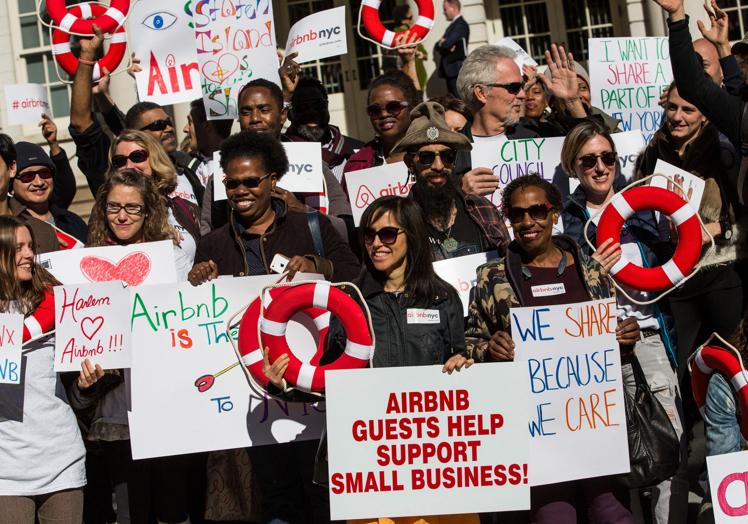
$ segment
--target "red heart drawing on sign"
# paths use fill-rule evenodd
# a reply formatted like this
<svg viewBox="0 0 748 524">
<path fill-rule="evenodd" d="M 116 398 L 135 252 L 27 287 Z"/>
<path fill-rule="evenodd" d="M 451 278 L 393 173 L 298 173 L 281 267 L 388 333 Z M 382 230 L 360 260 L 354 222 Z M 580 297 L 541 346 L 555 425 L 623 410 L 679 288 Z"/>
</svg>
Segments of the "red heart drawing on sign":
<svg viewBox="0 0 748 524">
<path fill-rule="evenodd" d="M 228 54 L 224 54 L 217 61 L 211 60 L 206 61 L 203 65 L 202 68 L 203 75 L 212 81 L 222 85 L 239 67 L 239 59 L 233 55 Z"/>
<path fill-rule="evenodd" d="M 95 336 L 102 327 L 104 322 L 103 316 L 92 317 L 84 317 L 81 321 L 81 330 L 86 337 L 90 340 Z"/>
<path fill-rule="evenodd" d="M 81 271 L 86 278 L 93 282 L 102 282 L 116 280 L 120 280 L 125 282 L 131 286 L 137 286 L 144 282 L 150 271 L 151 267 L 151 263 L 148 255 L 142 252 L 134 252 L 124 257 L 116 264 L 104 258 L 93 256 L 87 256 L 82 258 L 80 262 L 80 267 Z"/>
</svg>

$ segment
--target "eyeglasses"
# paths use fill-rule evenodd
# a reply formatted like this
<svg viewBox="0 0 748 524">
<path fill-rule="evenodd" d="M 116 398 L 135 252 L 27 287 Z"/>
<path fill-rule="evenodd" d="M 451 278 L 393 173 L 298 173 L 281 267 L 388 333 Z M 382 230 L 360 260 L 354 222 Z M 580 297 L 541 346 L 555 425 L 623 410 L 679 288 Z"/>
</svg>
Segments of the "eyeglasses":
<svg viewBox="0 0 748 524">
<path fill-rule="evenodd" d="M 52 171 L 48 168 L 44 168 L 34 171 L 27 171 L 23 173 L 16 175 L 15 179 L 23 183 L 30 183 L 36 179 L 37 175 L 43 180 L 51 179 L 53 175 Z"/>
<path fill-rule="evenodd" d="M 395 243 L 399 234 L 404 232 L 404 230 L 400 228 L 390 226 L 386 226 L 376 231 L 371 228 L 365 228 L 363 231 L 363 237 L 365 245 L 369 246 L 374 243 L 375 237 L 379 237 L 380 241 L 385 245 L 391 245 Z"/>
<path fill-rule="evenodd" d="M 142 149 L 133 151 L 128 155 L 114 155 L 111 160 L 112 166 L 116 169 L 121 169 L 126 165 L 128 160 L 130 160 L 134 163 L 141 163 L 145 161 L 149 158 L 149 151 Z"/>
<path fill-rule="evenodd" d="M 554 209 L 553 205 L 549 203 L 543 204 L 536 204 L 526 208 L 520 207 L 509 207 L 504 209 L 504 215 L 508 218 L 511 223 L 519 223 L 524 220 L 525 214 L 529 214 L 530 218 L 535 221 L 545 220 L 548 216 L 549 212 Z"/>
<path fill-rule="evenodd" d="M 421 151 L 412 153 L 413 155 L 419 163 L 425 166 L 431 166 L 438 155 L 444 165 L 453 165 L 456 159 L 456 151 L 452 149 L 446 149 L 438 152 L 432 151 Z"/>
<path fill-rule="evenodd" d="M 234 190 L 238 188 L 242 185 L 248 189 L 254 189 L 258 187 L 263 180 L 273 175 L 275 173 L 270 173 L 260 177 L 249 177 L 238 179 L 225 178 L 223 182 L 227 190 Z"/>
<path fill-rule="evenodd" d="M 405 101 L 389 101 L 383 106 L 376 104 L 369 105 L 366 109 L 367 113 L 370 117 L 375 118 L 382 116 L 385 110 L 387 114 L 397 117 L 402 111 L 410 106 L 409 102 Z"/>
<path fill-rule="evenodd" d="M 168 127 L 175 127 L 171 119 L 167 118 L 168 119 L 162 119 L 156 120 L 141 128 L 140 127 L 140 131 L 164 131 Z"/>
<path fill-rule="evenodd" d="M 594 154 L 590 154 L 579 157 L 579 161 L 581 166 L 585 169 L 590 169 L 594 167 L 597 163 L 597 159 L 600 158 L 606 166 L 610 167 L 616 164 L 617 158 L 617 153 L 609 151 L 608 152 L 604 152 L 598 155 Z"/>
<path fill-rule="evenodd" d="M 505 89 L 510 94 L 514 95 L 518 94 L 520 90 L 523 90 L 525 86 L 525 82 L 512 82 L 510 83 L 493 83 L 479 84 L 488 87 L 500 87 Z"/>
<path fill-rule="evenodd" d="M 130 203 L 126 204 L 121 204 L 114 202 L 106 202 L 106 213 L 109 215 L 118 215 L 123 208 L 127 215 L 135 216 L 139 216 L 143 214 L 144 210 L 144 206 L 140 204 L 134 204 Z"/>
</svg>

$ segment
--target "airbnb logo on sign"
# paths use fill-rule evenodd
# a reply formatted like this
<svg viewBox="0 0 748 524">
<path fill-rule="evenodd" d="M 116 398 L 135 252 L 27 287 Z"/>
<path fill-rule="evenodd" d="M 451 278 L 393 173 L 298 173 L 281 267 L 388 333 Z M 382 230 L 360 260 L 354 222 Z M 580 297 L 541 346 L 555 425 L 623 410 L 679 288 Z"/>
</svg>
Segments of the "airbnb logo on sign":
<svg viewBox="0 0 748 524">
<path fill-rule="evenodd" d="M 337 26 L 326 29 L 321 29 L 317 31 L 310 29 L 307 33 L 296 35 L 289 43 L 290 46 L 295 46 L 310 41 L 317 40 L 318 38 L 323 39 L 330 39 L 334 35 L 340 35 L 341 31 L 341 27 Z"/>
<path fill-rule="evenodd" d="M 720 509 L 725 515 L 732 517 L 748 515 L 748 472 L 737 472 L 728 475 L 720 482 L 717 493 L 717 497 Z M 745 494 L 743 498 L 746 502 L 739 506 L 734 506 L 727 500 L 726 493 L 730 485 L 735 482 L 742 483 Z"/>
<path fill-rule="evenodd" d="M 355 201 L 356 208 L 363 209 L 369 206 L 376 198 L 372 191 L 365 185 L 360 185 Z"/>
</svg>

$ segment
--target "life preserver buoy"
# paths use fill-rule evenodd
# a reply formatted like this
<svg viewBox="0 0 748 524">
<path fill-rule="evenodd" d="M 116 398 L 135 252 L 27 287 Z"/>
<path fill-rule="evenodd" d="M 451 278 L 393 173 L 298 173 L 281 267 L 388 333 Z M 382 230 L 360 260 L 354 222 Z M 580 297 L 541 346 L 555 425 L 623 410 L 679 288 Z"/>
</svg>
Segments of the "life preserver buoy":
<svg viewBox="0 0 748 524">
<path fill-rule="evenodd" d="M 110 73 L 115 71 L 125 55 L 127 47 L 127 36 L 124 27 L 119 27 L 111 37 L 108 52 L 94 65 L 93 81 L 98 81 L 102 75 L 102 71 L 105 67 Z M 55 59 L 62 69 L 71 76 L 75 75 L 79 62 L 71 50 L 70 43 L 72 38 L 70 34 L 59 28 L 53 31 L 52 40 L 52 52 Z M 83 3 L 70 8 L 70 13 L 78 13 L 83 17 L 89 17 L 105 11 L 104 7 L 97 4 Z"/>
<path fill-rule="evenodd" d="M 285 374 L 285 379 L 300 390 L 311 392 L 323 392 L 325 388 L 325 378 L 324 374 L 325 370 L 363 368 L 368 364 L 373 352 L 373 339 L 368 320 L 361 308 L 350 296 L 326 281 L 302 284 L 292 287 L 283 292 L 282 300 L 273 300 L 260 318 L 260 337 L 262 346 L 268 347 L 269 359 L 272 363 L 283 354 L 287 354 L 291 358 Z M 341 321 L 346 334 L 345 350 L 335 361 L 321 366 L 312 363 L 306 364 L 293 354 L 287 343 L 285 336 L 288 321 L 294 314 L 309 308 L 318 308 L 329 311 Z"/>
<path fill-rule="evenodd" d="M 88 7 L 77 8 L 88 5 L 88 2 L 67 8 L 65 0 L 46 0 L 47 11 L 55 26 L 61 29 L 66 33 L 85 35 L 94 35 L 93 24 L 97 25 L 103 33 L 111 33 L 117 28 L 123 26 L 130 6 L 130 0 L 112 0 L 109 8 L 94 4 L 101 9 L 94 13 L 87 13 Z"/>
<path fill-rule="evenodd" d="M 748 401 L 748 373 L 743 373 L 740 361 L 735 354 L 730 351 L 718 346 L 705 346 L 697 350 L 693 358 L 695 365 L 691 365 L 691 379 L 693 395 L 697 405 L 702 414 L 705 406 L 708 384 L 713 371 L 719 372 L 732 386 L 738 397 L 743 415 L 741 421 L 741 432 L 744 439 L 748 440 Z"/>
<path fill-rule="evenodd" d="M 51 289 L 46 289 L 42 301 L 33 313 L 24 318 L 22 340 L 24 343 L 30 340 L 38 338 L 44 334 L 54 329 L 55 325 L 55 307 L 54 294 Z"/>
<path fill-rule="evenodd" d="M 363 0 L 361 4 L 361 16 L 364 27 L 371 37 L 376 41 L 384 46 L 389 48 L 393 47 L 396 39 L 404 34 L 407 35 L 404 39 L 410 43 L 417 43 L 424 39 L 433 26 L 435 15 L 434 4 L 432 0 L 414 0 L 418 9 L 418 17 L 413 25 L 406 31 L 396 33 L 385 28 L 379 17 L 379 8 L 382 0 Z M 416 39 L 411 40 L 414 34 Z"/>
<path fill-rule="evenodd" d="M 702 243 L 701 226 L 696 212 L 690 204 L 671 191 L 656 187 L 646 186 L 632 188 L 614 195 L 610 203 L 602 214 L 597 229 L 597 246 L 612 237 L 614 243 L 620 242 L 620 234 L 626 220 L 639 210 L 656 210 L 668 215 L 677 227 L 679 240 L 675 252 L 670 260 L 661 266 L 645 268 L 635 264 L 623 256 L 609 271 L 620 282 L 638 290 L 654 292 L 671 288 L 683 280 L 693 269 L 700 259 Z"/>
<path fill-rule="evenodd" d="M 258 296 L 248 307 L 243 315 L 239 325 L 238 342 L 239 353 L 243 364 L 257 382 L 266 388 L 269 380 L 263 371 L 263 354 L 258 335 L 258 325 L 260 318 L 262 306 L 261 300 Z M 313 322 L 319 333 L 319 339 L 315 356 L 311 361 L 311 365 L 317 365 L 325 347 L 326 337 L 329 327 L 330 313 L 320 308 L 309 308 L 302 311 Z M 267 294 L 265 308 L 273 300 L 277 299 L 282 293 L 291 288 L 279 287 L 270 290 Z"/>
</svg>

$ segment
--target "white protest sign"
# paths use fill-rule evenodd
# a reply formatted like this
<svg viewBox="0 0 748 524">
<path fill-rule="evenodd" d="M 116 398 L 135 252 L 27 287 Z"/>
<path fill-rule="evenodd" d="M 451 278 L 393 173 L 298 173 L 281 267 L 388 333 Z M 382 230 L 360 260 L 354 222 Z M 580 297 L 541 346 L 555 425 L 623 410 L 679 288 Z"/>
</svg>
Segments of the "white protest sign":
<svg viewBox="0 0 748 524">
<path fill-rule="evenodd" d="M 459 295 L 463 305 L 464 315 L 467 316 L 471 297 L 471 292 L 476 284 L 476 273 L 477 267 L 499 257 L 495 251 L 491 251 L 437 261 L 432 264 L 437 275 L 455 288 Z"/>
<path fill-rule="evenodd" d="M 346 54 L 347 50 L 345 15 L 345 6 L 334 8 L 314 13 L 296 22 L 289 31 L 285 52 L 286 56 L 294 52 L 300 53 L 295 60 L 298 64 L 325 58 Z"/>
<path fill-rule="evenodd" d="M 409 193 L 413 184 L 410 179 L 407 167 L 403 161 L 376 167 L 345 173 L 345 180 L 350 201 L 355 225 L 358 226 L 362 215 L 366 208 L 378 198 L 385 195 L 405 196 Z"/>
<path fill-rule="evenodd" d="M 131 363 L 131 335 L 129 319 L 130 311 L 130 292 L 118 281 L 79 285 L 57 286 L 54 289 L 55 299 L 55 371 L 80 371 L 82 362 L 88 357 L 93 365 L 99 364 L 103 369 L 129 368 Z"/>
<path fill-rule="evenodd" d="M 22 359 L 22 342 L 24 317 L 20 314 L 2 313 L 0 316 L 0 384 L 20 384 L 21 379 Z"/>
<path fill-rule="evenodd" d="M 523 510 L 529 508 L 527 412 L 529 408 L 528 382 L 520 363 L 480 364 L 449 376 L 441 371 L 441 366 L 425 366 L 334 371 L 326 373 L 327 425 L 331 519 L 336 520 L 365 518 Z"/>
<path fill-rule="evenodd" d="M 140 243 L 123 246 L 110 246 L 68 250 L 47 253 L 38 255 L 38 263 L 47 269 L 63 284 L 82 284 L 91 282 L 122 281 L 131 286 L 146 284 L 175 283 L 177 279 L 174 252 L 174 243 L 170 240 Z"/>
<path fill-rule="evenodd" d="M 208 119 L 235 119 L 238 115 L 238 93 L 245 84 L 252 80 L 263 78 L 280 85 L 278 73 L 279 62 L 276 51 L 275 28 L 271 1 L 251 2 L 246 5 L 238 5 L 222 0 L 192 0 L 194 31 L 197 49 L 197 56 L 201 78 L 203 99 Z"/>
<path fill-rule="evenodd" d="M 619 159 L 619 164 L 621 168 L 621 174 L 629 181 L 633 180 L 635 173 L 635 168 L 636 160 L 641 152 L 646 148 L 646 144 L 644 136 L 641 131 L 635 130 L 616 133 L 611 134 Z"/>
<path fill-rule="evenodd" d="M 42 112 L 52 117 L 46 86 L 38 84 L 32 84 L 27 84 L 4 85 L 6 122 L 6 125 L 37 124 L 41 119 Z"/>
<path fill-rule="evenodd" d="M 515 41 L 508 36 L 497 41 L 494 45 L 500 47 L 505 47 L 511 49 L 516 53 L 515 62 L 517 64 L 521 72 L 524 65 L 528 65 L 532 67 L 538 67 L 538 63 Z"/>
<path fill-rule="evenodd" d="M 714 520 L 716 524 L 735 524 L 744 523 L 748 517 L 748 450 L 726 454 L 706 457 L 711 497 L 713 506 Z"/>
<path fill-rule="evenodd" d="M 162 0 L 155 2 L 140 0 L 130 10 L 127 24 L 129 45 L 141 62 L 142 71 L 135 74 L 139 100 L 153 102 L 164 105 L 187 102 L 200 97 L 202 92 L 195 45 L 195 30 L 191 27 L 192 15 L 185 11 L 185 0 Z"/>
<path fill-rule="evenodd" d="M 615 333 L 617 323 L 615 298 L 567 305 L 517 308 L 511 308 L 512 338 L 516 345 L 515 360 L 523 363 L 530 379 L 531 407 L 525 415 L 531 417 L 527 427 L 531 436 L 531 482 L 534 486 L 629 472 L 630 466 L 619 348 Z M 539 296 L 558 292 L 554 283 L 537 290 Z"/>
<path fill-rule="evenodd" d="M 592 105 L 622 121 L 623 131 L 642 130 L 647 144 L 661 125 L 663 111 L 659 104 L 661 92 L 672 82 L 673 78 L 667 37 L 627 37 L 623 38 L 589 38 L 589 76 L 591 80 Z"/>
<path fill-rule="evenodd" d="M 324 424 L 324 404 L 287 403 L 256 394 L 250 387 L 226 332 L 226 321 L 257 297 L 262 288 L 277 282 L 278 275 L 239 278 L 226 277 L 195 287 L 188 283 L 130 288 L 132 300 L 131 314 L 133 358 L 131 374 L 132 408 L 129 418 L 132 452 L 135 459 L 271 444 L 319 438 Z M 286 334 L 291 348 L 305 350 L 299 357 L 308 362 L 317 346 L 311 333 L 299 323 L 292 321 Z M 230 334 L 235 341 L 239 335 L 235 327 Z M 302 274 L 299 279 L 320 278 Z"/>
<path fill-rule="evenodd" d="M 665 177 L 660 176 L 656 176 L 650 179 L 650 185 L 672 191 L 681 196 L 685 195 L 685 199 L 690 203 L 694 210 L 698 211 L 702 200 L 706 184 L 703 179 L 662 160 L 658 159 L 654 171 L 655 174 L 665 175 Z M 672 182 L 682 187 L 683 192 L 677 187 Z"/>
</svg>

